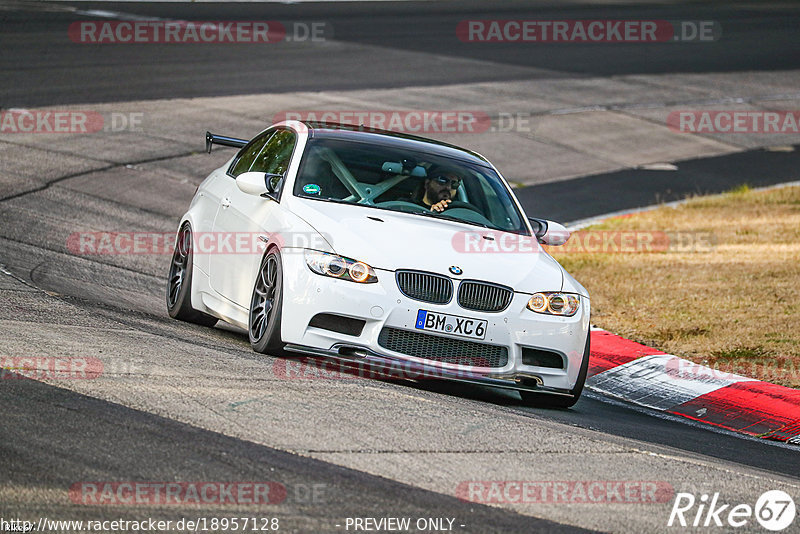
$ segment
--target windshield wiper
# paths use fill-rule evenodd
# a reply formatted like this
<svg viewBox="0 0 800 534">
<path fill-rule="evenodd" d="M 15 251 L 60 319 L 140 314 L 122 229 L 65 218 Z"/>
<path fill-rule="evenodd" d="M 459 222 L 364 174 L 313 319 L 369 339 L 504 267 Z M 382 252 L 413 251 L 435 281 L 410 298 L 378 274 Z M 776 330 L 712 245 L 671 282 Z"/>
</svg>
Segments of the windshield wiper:
<svg viewBox="0 0 800 534">
<path fill-rule="evenodd" d="M 334 203 L 350 205 L 359 205 L 354 203 L 344 200 L 326 197 L 321 197 L 303 196 L 295 195 L 297 198 L 306 199 L 317 201 L 320 201 Z"/>
<path fill-rule="evenodd" d="M 428 212 L 411 212 L 412 214 L 435 218 L 440 219 L 444 219 L 465 224 L 483 227 L 484 228 L 505 231 L 497 227 L 490 226 L 483 223 L 470 221 L 463 219 L 447 215 L 443 213 L 432 211 Z"/>
<path fill-rule="evenodd" d="M 484 223 L 471 221 L 447 215 L 443 213 L 432 211 L 406 211 L 382 207 L 374 205 L 356 203 L 340 199 L 322 197 L 298 196 L 298 198 L 362 207 L 377 209 L 398 213 L 428 217 L 439 219 L 443 219 L 451 221 L 498 231 L 516 233 L 516 232 L 495 226 L 491 226 Z"/>
<path fill-rule="evenodd" d="M 480 222 L 470 221 L 451 216 L 441 213 L 435 216 L 445 219 L 463 223 L 473 225 L 479 226 L 485 228 L 491 229 L 495 229 L 499 230 L 500 229 Z"/>
</svg>

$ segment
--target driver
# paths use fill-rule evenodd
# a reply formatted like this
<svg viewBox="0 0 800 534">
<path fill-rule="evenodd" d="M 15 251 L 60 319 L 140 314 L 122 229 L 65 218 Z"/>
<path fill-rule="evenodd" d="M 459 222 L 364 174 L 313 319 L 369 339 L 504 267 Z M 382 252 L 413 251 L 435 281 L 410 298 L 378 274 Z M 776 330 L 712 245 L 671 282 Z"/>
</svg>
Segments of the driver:
<svg viewBox="0 0 800 534">
<path fill-rule="evenodd" d="M 440 212 L 444 211 L 452 201 L 456 194 L 458 189 L 462 183 L 462 179 L 458 172 L 450 168 L 438 167 L 432 167 L 428 172 L 428 176 L 420 185 L 412 198 L 412 202 L 427 208 L 433 211 Z"/>
</svg>

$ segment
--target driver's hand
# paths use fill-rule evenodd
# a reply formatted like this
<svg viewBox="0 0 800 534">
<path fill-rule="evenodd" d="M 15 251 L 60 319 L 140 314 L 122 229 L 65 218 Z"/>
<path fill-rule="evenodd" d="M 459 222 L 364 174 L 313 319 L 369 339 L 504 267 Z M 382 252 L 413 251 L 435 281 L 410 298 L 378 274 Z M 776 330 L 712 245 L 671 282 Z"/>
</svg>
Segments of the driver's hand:
<svg viewBox="0 0 800 534">
<path fill-rule="evenodd" d="M 447 199 L 449 200 L 443 200 L 431 206 L 431 211 L 442 212 L 446 209 L 451 201 L 451 200 Z"/>
</svg>

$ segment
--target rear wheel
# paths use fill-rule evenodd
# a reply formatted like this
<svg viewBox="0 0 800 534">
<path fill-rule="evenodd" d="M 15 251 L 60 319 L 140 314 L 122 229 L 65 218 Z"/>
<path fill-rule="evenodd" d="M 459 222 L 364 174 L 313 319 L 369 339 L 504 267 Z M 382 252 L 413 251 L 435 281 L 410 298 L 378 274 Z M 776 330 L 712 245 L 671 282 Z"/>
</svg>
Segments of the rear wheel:
<svg viewBox="0 0 800 534">
<path fill-rule="evenodd" d="M 281 339 L 282 279 L 282 264 L 280 252 L 276 249 L 272 249 L 264 256 L 255 282 L 251 301 L 248 324 L 249 339 L 252 347 L 256 352 L 263 353 L 283 354 L 284 344 Z"/>
<path fill-rule="evenodd" d="M 218 322 L 217 318 L 196 310 L 192 308 L 191 299 L 192 269 L 193 265 L 192 234 L 190 225 L 186 223 L 180 229 L 172 258 L 167 284 L 166 299 L 168 314 L 176 319 L 204 326 L 212 326 Z"/>
<path fill-rule="evenodd" d="M 580 397 L 587 377 L 590 352 L 590 332 L 587 332 L 587 337 L 582 361 L 577 380 L 574 387 L 569 393 L 570 397 L 564 396 L 551 395 L 526 391 L 519 391 L 524 403 L 532 406 L 562 408 L 569 408 L 576 404 Z"/>
</svg>

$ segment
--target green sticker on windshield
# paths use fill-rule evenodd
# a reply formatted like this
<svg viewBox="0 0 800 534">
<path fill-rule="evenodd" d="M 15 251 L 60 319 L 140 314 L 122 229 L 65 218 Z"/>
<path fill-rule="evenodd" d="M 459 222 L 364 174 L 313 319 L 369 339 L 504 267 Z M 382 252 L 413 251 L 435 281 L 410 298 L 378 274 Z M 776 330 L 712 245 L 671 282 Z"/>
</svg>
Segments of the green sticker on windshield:
<svg viewBox="0 0 800 534">
<path fill-rule="evenodd" d="M 317 184 L 308 184 L 304 186 L 303 185 L 303 190 L 306 194 L 313 195 L 317 195 L 320 193 L 321 189 Z"/>
</svg>

